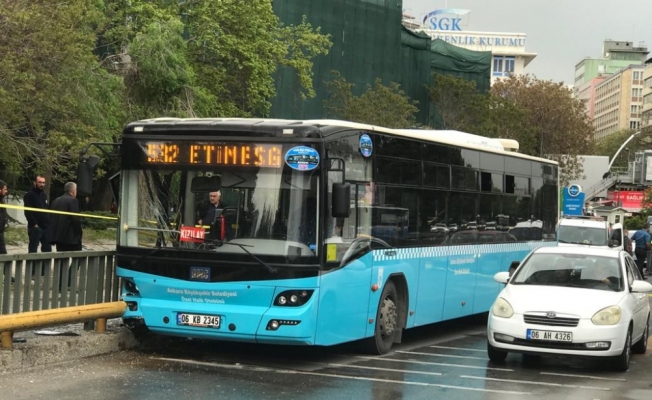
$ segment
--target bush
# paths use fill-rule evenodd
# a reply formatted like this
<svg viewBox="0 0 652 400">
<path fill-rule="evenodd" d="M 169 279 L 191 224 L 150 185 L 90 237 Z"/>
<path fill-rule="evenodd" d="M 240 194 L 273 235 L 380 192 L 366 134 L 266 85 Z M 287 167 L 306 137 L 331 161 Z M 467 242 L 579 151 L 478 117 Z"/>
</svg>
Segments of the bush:
<svg viewBox="0 0 652 400">
<path fill-rule="evenodd" d="M 625 219 L 624 224 L 625 228 L 629 230 L 638 230 L 642 228 L 643 226 L 647 221 L 647 215 L 643 214 L 639 214 L 639 215 L 628 217 Z"/>
<path fill-rule="evenodd" d="M 105 230 L 111 228 L 117 229 L 118 226 L 117 215 L 112 213 L 108 211 L 95 211 L 91 212 L 85 212 L 85 214 L 115 218 L 115 219 L 94 218 L 88 217 L 82 217 L 82 227 L 93 230 Z"/>
</svg>

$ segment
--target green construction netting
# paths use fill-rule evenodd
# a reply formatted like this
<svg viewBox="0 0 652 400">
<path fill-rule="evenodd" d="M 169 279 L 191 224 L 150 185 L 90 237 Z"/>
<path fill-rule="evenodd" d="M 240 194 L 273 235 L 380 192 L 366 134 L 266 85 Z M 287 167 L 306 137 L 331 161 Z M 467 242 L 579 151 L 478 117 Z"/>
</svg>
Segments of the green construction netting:
<svg viewBox="0 0 652 400">
<path fill-rule="evenodd" d="M 431 69 L 437 73 L 454 75 L 469 80 L 475 81 L 478 89 L 483 93 L 488 92 L 490 85 L 490 78 L 492 54 L 490 51 L 474 51 L 455 46 L 440 39 L 436 39 L 431 42 L 432 59 L 431 57 Z"/>
<path fill-rule="evenodd" d="M 433 126 L 436 120 L 434 109 L 429 102 L 426 86 L 432 85 L 432 71 L 459 76 L 477 81 L 479 90 L 488 91 L 490 78 L 491 53 L 470 51 L 449 45 L 444 42 L 445 46 L 437 45 L 438 40 L 433 41 L 425 34 L 412 32 L 402 26 L 402 0 L 274 0 L 273 4 L 274 10 L 284 24 L 300 24 L 303 14 L 314 27 L 321 27 L 322 32 L 330 34 L 333 45 L 328 55 L 314 59 L 314 86 L 317 94 L 315 98 L 303 100 L 300 95 L 300 86 L 293 72 L 286 69 L 279 70 L 275 77 L 277 95 L 272 101 L 271 117 L 278 118 L 306 119 L 328 117 L 323 105 L 329 94 L 325 83 L 333 79 L 332 71 L 336 70 L 349 82 L 354 84 L 354 94 L 359 95 L 379 77 L 385 83 L 398 82 L 409 97 L 419 102 L 418 123 Z"/>
</svg>

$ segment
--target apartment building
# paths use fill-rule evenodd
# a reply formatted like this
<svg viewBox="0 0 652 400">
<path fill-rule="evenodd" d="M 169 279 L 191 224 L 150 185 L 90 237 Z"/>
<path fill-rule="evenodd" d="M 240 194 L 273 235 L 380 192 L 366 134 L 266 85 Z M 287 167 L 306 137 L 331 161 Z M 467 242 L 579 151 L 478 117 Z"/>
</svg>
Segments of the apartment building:
<svg viewBox="0 0 652 400">
<path fill-rule="evenodd" d="M 595 98 L 593 124 L 595 128 L 595 139 L 598 140 L 606 137 L 610 134 L 623 129 L 638 129 L 641 125 L 641 116 L 643 109 L 643 76 L 646 64 L 639 65 L 630 65 L 608 76 L 595 86 Z"/>
<path fill-rule="evenodd" d="M 652 125 L 652 57 L 646 61 L 645 68 L 643 74 L 643 100 L 641 120 L 641 128 L 647 127 Z"/>
<path fill-rule="evenodd" d="M 596 77 L 614 74 L 624 68 L 632 64 L 643 64 L 646 59 L 649 52 L 646 46 L 642 43 L 635 47 L 632 42 L 624 41 L 604 40 L 603 45 L 602 58 L 594 58 L 588 57 L 579 62 L 575 67 L 575 79 L 574 84 L 575 88 L 579 88 Z"/>
</svg>

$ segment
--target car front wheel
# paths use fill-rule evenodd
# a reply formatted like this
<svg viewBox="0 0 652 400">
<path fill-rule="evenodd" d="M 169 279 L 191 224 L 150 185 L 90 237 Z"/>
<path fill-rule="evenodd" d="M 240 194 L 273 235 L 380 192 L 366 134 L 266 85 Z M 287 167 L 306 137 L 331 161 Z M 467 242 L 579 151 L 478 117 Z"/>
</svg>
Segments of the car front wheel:
<svg viewBox="0 0 652 400">
<path fill-rule="evenodd" d="M 645 324 L 643 335 L 632 347 L 632 352 L 636 354 L 643 354 L 646 352 L 647 348 L 648 339 L 649 331 L 649 316 Z"/>
<path fill-rule="evenodd" d="M 632 331 L 630 327 L 627 332 L 624 348 L 620 356 L 617 356 L 613 366 L 616 371 L 624 372 L 628 370 L 632 351 L 631 347 L 632 347 L 631 343 Z"/>
<path fill-rule="evenodd" d="M 488 341 L 487 343 L 487 348 L 488 356 L 491 361 L 498 362 L 504 362 L 506 358 L 508 353 L 505 351 L 500 350 L 491 345 Z"/>
</svg>

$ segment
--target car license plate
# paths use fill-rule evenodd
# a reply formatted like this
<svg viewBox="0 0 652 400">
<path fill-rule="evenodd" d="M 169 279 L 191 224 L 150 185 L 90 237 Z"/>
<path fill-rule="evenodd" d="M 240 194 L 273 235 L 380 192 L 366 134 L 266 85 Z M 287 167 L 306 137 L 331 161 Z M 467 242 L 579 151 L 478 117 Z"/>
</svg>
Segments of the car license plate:
<svg viewBox="0 0 652 400">
<path fill-rule="evenodd" d="M 568 332 L 549 331 L 541 330 L 527 329 L 526 336 L 528 340 L 542 340 L 549 341 L 568 342 L 572 342 L 572 333 Z"/>
<path fill-rule="evenodd" d="M 221 317 L 219 316 L 202 315 L 185 313 L 177 313 L 177 324 L 182 325 L 202 327 L 215 328 L 219 328 L 221 323 Z"/>
</svg>

